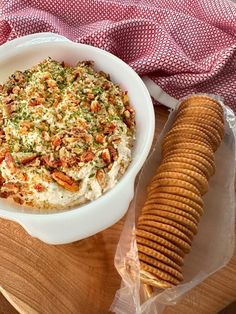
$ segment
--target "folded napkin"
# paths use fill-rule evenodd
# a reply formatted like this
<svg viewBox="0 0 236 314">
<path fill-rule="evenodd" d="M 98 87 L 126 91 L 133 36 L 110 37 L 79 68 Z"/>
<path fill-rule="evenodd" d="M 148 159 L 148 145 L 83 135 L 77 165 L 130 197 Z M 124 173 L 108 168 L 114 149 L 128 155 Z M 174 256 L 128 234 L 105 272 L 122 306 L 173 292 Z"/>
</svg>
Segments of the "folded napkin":
<svg viewBox="0 0 236 314">
<path fill-rule="evenodd" d="M 226 104 L 236 111 L 236 4 L 229 0 L 183 0 L 177 1 L 167 0 L 44 0 L 0 0 L 0 44 L 17 37 L 32 33 L 49 31 L 61 34 L 76 42 L 84 43 L 99 47 L 111 52 L 125 61 L 141 76 L 147 75 L 166 92 L 175 98 L 179 98 L 189 93 L 202 92 L 218 94 L 223 96 Z"/>
</svg>

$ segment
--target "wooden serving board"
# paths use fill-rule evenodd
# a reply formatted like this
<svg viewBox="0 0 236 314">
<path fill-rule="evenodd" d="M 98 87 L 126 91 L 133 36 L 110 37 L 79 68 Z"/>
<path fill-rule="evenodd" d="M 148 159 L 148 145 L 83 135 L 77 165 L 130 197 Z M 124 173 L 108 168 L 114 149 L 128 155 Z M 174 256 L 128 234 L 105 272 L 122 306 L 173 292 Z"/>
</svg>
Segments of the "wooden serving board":
<svg viewBox="0 0 236 314">
<path fill-rule="evenodd" d="M 3 295 L 0 299 L 0 313 L 9 314 L 23 313 L 30 314 L 62 314 L 104 314 L 108 313 L 116 291 L 120 285 L 120 278 L 114 267 L 114 255 L 125 217 L 110 228 L 92 237 L 68 245 L 54 246 L 47 245 L 38 240 L 31 237 L 16 223 L 0 219 L 0 291 Z M 184 298 L 177 306 L 167 308 L 166 313 L 194 314 L 192 313 L 209 314 L 216 313 L 226 305 L 236 298 L 236 253 L 228 266 L 212 276 L 189 293 Z M 156 109 L 157 123 L 156 137 L 159 134 L 168 116 L 167 108 L 159 107 Z"/>
</svg>

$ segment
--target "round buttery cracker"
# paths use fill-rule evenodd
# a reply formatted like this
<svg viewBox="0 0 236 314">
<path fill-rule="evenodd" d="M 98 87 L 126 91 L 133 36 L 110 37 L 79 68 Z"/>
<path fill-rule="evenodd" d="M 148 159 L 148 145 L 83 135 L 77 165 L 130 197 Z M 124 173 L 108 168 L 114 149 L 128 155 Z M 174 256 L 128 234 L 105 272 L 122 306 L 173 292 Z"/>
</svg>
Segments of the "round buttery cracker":
<svg viewBox="0 0 236 314">
<path fill-rule="evenodd" d="M 186 218 L 182 213 L 178 214 L 171 212 L 160 210 L 151 210 L 149 211 L 144 212 L 141 214 L 145 214 L 145 212 L 148 216 L 149 214 L 154 215 L 158 217 L 162 217 L 166 219 L 171 220 L 180 224 L 183 226 L 184 226 L 193 233 L 196 234 L 198 229 L 198 225 L 197 222 L 196 222 L 191 219 Z"/>
<path fill-rule="evenodd" d="M 189 220 L 190 221 L 195 225 L 197 225 L 198 224 L 200 215 L 199 214 L 195 209 L 191 208 L 190 207 L 190 211 L 186 211 L 169 205 L 158 203 L 160 204 L 149 204 L 149 203 L 145 205 L 142 210 L 142 213 L 146 213 L 154 215 L 158 215 L 161 216 L 166 217 L 169 215 L 174 214 Z M 167 201 L 164 199 L 160 199 L 160 201 Z M 196 217 L 197 215 L 197 219 Z"/>
<path fill-rule="evenodd" d="M 210 108 L 205 108 L 202 106 L 200 107 L 193 107 L 183 108 L 179 110 L 177 110 L 177 113 L 176 118 L 181 117 L 199 117 L 205 119 L 205 121 L 211 120 L 213 121 L 217 121 L 217 122 L 219 126 L 223 125 L 223 121 L 222 117 L 217 111 Z"/>
<path fill-rule="evenodd" d="M 194 126 L 195 125 L 199 125 L 203 127 L 205 129 L 209 131 L 212 131 L 215 137 L 220 137 L 220 139 L 222 139 L 224 135 L 224 125 L 220 125 L 214 120 L 209 120 L 207 121 L 201 117 L 197 116 L 193 117 L 192 116 L 188 117 L 184 116 L 186 117 L 178 117 L 173 124 L 173 128 L 174 127 L 177 125 L 183 125 L 189 124 Z"/>
<path fill-rule="evenodd" d="M 173 136 L 176 137 L 180 137 L 185 138 L 185 136 L 191 135 L 196 136 L 202 138 L 204 138 L 210 142 L 209 134 L 206 134 L 203 127 L 195 125 L 193 128 L 190 124 L 181 124 L 173 127 L 169 130 L 165 136 L 165 139 L 170 138 Z"/>
<path fill-rule="evenodd" d="M 144 237 L 141 237 L 136 234 L 136 238 L 137 244 L 141 244 L 147 247 L 149 247 L 163 254 L 168 257 L 176 263 L 181 266 L 183 265 L 183 257 L 176 253 L 174 251 L 167 248 L 166 247 Z"/>
<path fill-rule="evenodd" d="M 176 270 L 181 271 L 181 266 L 176 263 L 171 259 L 169 258 L 165 255 L 153 249 L 143 245 L 139 244 L 137 244 L 138 252 L 146 255 L 149 257 L 153 258 L 159 262 L 164 263 L 164 264 L 174 268 Z"/>
<path fill-rule="evenodd" d="M 136 236 L 140 237 L 153 242 L 173 252 L 183 258 L 184 254 L 183 250 L 181 249 L 176 245 L 170 241 L 166 239 L 151 232 L 150 232 L 137 228 L 136 231 Z"/>
<path fill-rule="evenodd" d="M 178 120 L 176 120 L 176 121 L 171 129 L 166 135 L 163 141 L 167 141 L 174 138 L 195 138 L 206 143 L 209 143 L 212 147 L 215 152 L 216 150 L 220 144 L 221 140 L 220 136 L 215 136 L 214 133 L 210 132 L 203 127 L 199 124 L 195 123 L 196 124 L 185 123 L 181 123 L 181 121 L 177 124 Z"/>
<path fill-rule="evenodd" d="M 187 116 L 186 114 L 185 116 L 183 115 L 182 114 L 181 119 L 187 119 L 198 122 L 198 121 L 202 121 L 200 123 L 205 127 L 205 125 L 211 125 L 209 126 L 213 127 L 216 131 L 217 130 L 221 138 L 223 138 L 224 134 L 224 125 L 220 120 L 211 118 L 212 117 L 202 114 L 204 113 L 200 114 L 200 113 L 197 115 Z M 204 122 L 205 124 L 204 126 Z"/>
<path fill-rule="evenodd" d="M 152 195 L 157 195 L 155 194 L 159 192 L 161 193 L 165 193 L 177 195 L 183 197 L 188 198 L 195 202 L 201 206 L 204 204 L 199 192 L 199 195 L 192 192 L 184 188 L 175 187 L 169 186 L 159 186 L 154 190 L 149 192 L 148 197 Z"/>
<path fill-rule="evenodd" d="M 157 228 L 144 225 L 143 225 L 138 228 L 140 229 L 149 232 L 154 233 L 154 234 L 164 238 L 164 239 L 168 240 L 179 247 L 181 249 L 186 253 L 190 252 L 191 246 L 188 242 L 186 242 L 177 236 L 168 232 L 158 229 Z"/>
<path fill-rule="evenodd" d="M 157 222 L 165 224 L 176 228 L 182 232 L 188 237 L 192 240 L 194 235 L 193 231 L 185 226 L 180 223 L 182 222 L 177 222 L 167 218 L 167 217 L 158 216 L 158 211 L 156 211 L 156 212 L 152 214 L 152 212 L 144 212 L 140 215 L 139 220 L 140 221 L 144 220 L 148 220 Z"/>
<path fill-rule="evenodd" d="M 167 206 L 171 206 L 187 212 L 191 212 L 192 216 L 196 214 L 196 220 L 198 216 L 203 214 L 203 203 L 199 204 L 192 200 L 187 197 L 179 195 L 166 193 L 164 192 L 157 192 L 156 194 L 150 195 L 145 203 L 145 207 L 149 206 L 147 205 L 149 204 L 153 204 L 152 206 L 155 204 L 162 204 Z M 190 211 L 192 208 L 192 212 Z"/>
<path fill-rule="evenodd" d="M 211 150 L 213 154 L 213 151 L 212 144 L 208 142 L 204 142 L 202 139 L 195 139 L 187 138 L 181 137 L 183 138 L 173 139 L 171 140 L 173 141 L 166 141 L 165 139 L 162 145 L 162 154 L 164 155 L 166 151 L 168 151 L 172 148 L 173 148 L 182 144 L 185 144 L 185 148 L 186 148 L 190 147 L 191 149 L 191 145 L 194 144 L 198 145 L 203 146 L 209 150 Z M 187 146 L 188 144 L 188 147 Z"/>
<path fill-rule="evenodd" d="M 170 178 L 160 178 L 155 180 L 149 185 L 148 189 L 148 193 L 154 190 L 156 190 L 157 187 L 162 186 L 181 187 L 192 192 L 198 195 L 200 195 L 200 192 L 198 188 L 194 185 L 186 181 L 178 179 Z"/>
<path fill-rule="evenodd" d="M 213 167 L 214 165 L 214 155 L 211 156 L 207 155 L 203 152 L 199 150 L 200 151 L 189 149 L 179 148 L 175 148 L 169 152 L 165 153 L 165 155 L 162 155 L 162 158 L 163 160 L 167 158 L 167 157 L 171 157 L 180 156 L 180 155 L 184 157 L 187 155 L 191 154 L 197 156 L 199 156 L 207 160 L 208 162 L 208 163 L 212 164 Z M 197 157 L 196 158 L 197 160 Z"/>
<path fill-rule="evenodd" d="M 208 182 L 207 177 L 197 172 L 194 172 L 190 170 L 186 169 L 181 169 L 181 172 L 177 170 L 178 171 L 162 171 L 157 173 L 153 178 L 150 184 L 150 185 L 156 180 L 164 178 L 169 178 L 183 180 L 197 187 L 202 195 L 206 193 L 208 190 Z M 173 157 L 171 161 L 175 160 Z"/>
<path fill-rule="evenodd" d="M 192 132 L 200 132 L 205 134 L 206 137 L 210 139 L 210 142 L 214 142 L 217 146 L 219 146 L 221 141 L 221 137 L 215 129 L 211 127 L 206 127 L 202 120 L 200 119 L 193 120 L 192 118 L 179 118 L 177 119 L 176 119 L 167 135 L 178 132 L 179 132 L 181 128 L 185 134 L 188 129 Z"/>
<path fill-rule="evenodd" d="M 147 286 L 148 288 L 148 296 L 150 287 L 152 291 L 152 287 L 156 287 L 156 288 L 164 290 L 165 289 L 173 287 L 173 284 L 166 281 L 164 281 L 158 278 L 152 274 L 144 270 L 140 270 L 140 280 L 146 289 Z M 149 295 L 151 296 L 153 292 Z"/>
<path fill-rule="evenodd" d="M 181 239 L 190 245 L 191 245 L 192 240 L 191 237 L 189 237 L 184 233 L 175 227 L 166 224 L 151 220 L 146 219 L 145 216 L 140 215 L 138 222 L 138 227 L 145 226 L 149 226 L 153 228 L 155 228 L 159 230 L 162 230 L 171 234 L 172 234 Z"/>
<path fill-rule="evenodd" d="M 205 101 L 203 102 L 198 100 L 193 103 L 189 104 L 185 103 L 181 103 L 178 108 L 178 112 L 181 112 L 182 110 L 189 109 L 197 109 L 202 111 L 209 110 L 211 113 L 212 111 L 214 116 L 215 116 L 223 122 L 224 120 L 224 116 L 223 109 L 216 106 L 215 105 L 213 102 L 209 101 Z"/>
<path fill-rule="evenodd" d="M 206 134 L 210 135 L 210 131 L 212 135 L 214 136 L 209 138 L 221 140 L 222 138 L 222 130 L 219 130 L 218 127 L 215 127 L 214 123 L 207 124 L 205 120 L 202 118 L 198 117 L 192 118 L 194 117 L 177 117 L 179 118 L 175 120 L 172 126 L 173 130 L 174 129 L 177 127 L 184 126 L 188 126 L 192 125 L 193 128 L 198 128 L 199 130 L 199 127 L 205 130 L 206 132 Z"/>
<path fill-rule="evenodd" d="M 180 281 L 170 275 L 165 273 L 150 265 L 141 261 L 140 262 L 140 268 L 141 266 L 140 275 L 140 279 L 142 283 L 148 284 L 158 288 L 164 289 L 173 287 L 174 285 L 178 285 Z"/>
<path fill-rule="evenodd" d="M 213 141 L 204 133 L 201 134 L 201 131 L 197 131 L 196 129 L 191 130 L 186 128 L 181 128 L 177 130 L 175 130 L 175 132 L 170 134 L 166 136 L 165 137 L 163 141 L 162 146 L 164 149 L 169 146 L 180 142 L 191 141 L 199 143 L 199 142 L 202 143 L 202 142 L 212 147 L 214 152 L 217 148 L 217 147 Z"/>
<path fill-rule="evenodd" d="M 198 96 L 189 97 L 181 101 L 177 110 L 180 111 L 184 109 L 189 109 L 195 108 L 193 109 L 203 108 L 205 109 L 214 111 L 219 117 L 221 120 L 224 116 L 224 111 L 220 103 L 216 100 L 212 98 L 207 98 L 204 96 L 196 95 Z"/>
<path fill-rule="evenodd" d="M 161 271 L 166 274 L 168 274 L 172 276 L 178 280 L 183 280 L 183 276 L 180 269 L 176 269 L 158 260 L 140 252 L 138 252 L 139 260 L 148 264 L 153 267 L 154 267 L 160 271 Z"/>
<path fill-rule="evenodd" d="M 212 160 L 214 160 L 214 156 L 212 148 L 210 146 L 206 145 L 203 143 L 197 143 L 185 141 L 185 142 L 174 144 L 164 150 L 162 150 L 162 156 L 166 156 L 172 152 L 172 151 L 180 149 L 182 150 L 183 149 L 191 150 L 192 152 L 201 153 L 201 155 L 203 154 Z"/>
<path fill-rule="evenodd" d="M 188 116 L 190 115 L 185 111 L 189 110 L 190 111 L 191 109 L 195 110 L 195 112 L 201 113 L 201 116 L 208 118 L 209 115 L 211 119 L 213 116 L 213 118 L 218 120 L 222 123 L 224 124 L 224 116 L 215 108 L 205 107 L 204 105 L 200 104 L 197 106 L 191 106 L 191 108 L 181 108 L 179 112 L 180 112 L 179 116 L 182 117 L 181 112 L 185 112 L 185 115 Z"/>
<path fill-rule="evenodd" d="M 184 129 L 188 127 L 191 128 L 193 129 L 191 130 L 200 130 L 204 132 L 205 133 L 205 137 L 208 138 L 210 143 L 211 143 L 213 150 L 214 151 L 216 151 L 219 146 L 221 142 L 221 138 L 217 131 L 211 127 L 209 126 L 205 127 L 205 128 L 199 123 L 195 121 L 188 122 L 183 119 L 178 120 L 174 123 L 172 128 L 173 132 L 178 131 L 179 133 L 179 129 L 184 128 Z M 186 132 L 185 129 L 184 132 Z"/>
<path fill-rule="evenodd" d="M 178 108 L 178 112 L 181 112 L 182 110 L 189 109 L 194 109 L 199 110 L 202 112 L 210 111 L 210 113 L 213 112 L 212 114 L 217 117 L 220 121 L 224 122 L 224 113 L 223 109 L 221 105 L 215 101 L 208 99 L 202 99 L 198 98 L 198 99 L 195 98 L 194 100 L 190 99 L 187 100 L 182 102 L 179 106 Z"/>
<path fill-rule="evenodd" d="M 223 117 L 224 113 L 223 109 L 220 103 L 215 99 L 209 96 L 205 95 L 201 95 L 197 94 L 199 95 L 193 95 L 182 100 L 178 108 L 178 110 L 179 110 L 183 108 L 196 106 L 203 105 L 208 108 L 212 108 L 216 110 L 217 110 Z"/>
<path fill-rule="evenodd" d="M 207 179 L 215 173 L 215 165 L 214 160 L 212 163 L 210 162 L 205 158 L 195 154 L 190 154 L 180 153 L 173 156 L 169 156 L 165 158 L 162 160 L 162 164 L 166 163 L 167 162 L 183 162 L 191 165 L 199 169 L 201 171 L 197 174 L 199 174 Z M 190 176 L 191 176 L 190 170 L 186 169 L 182 168 L 184 169 L 181 169 L 181 173 L 184 173 Z M 195 176 L 196 172 L 194 172 Z"/>
<path fill-rule="evenodd" d="M 167 161 L 167 157 L 165 158 L 164 158 L 159 167 L 156 174 L 158 174 L 165 171 L 165 172 L 168 171 L 181 172 L 183 169 L 183 174 L 185 169 L 199 174 L 204 176 L 204 174 L 202 171 L 202 170 L 187 162 L 181 161 Z M 171 156 L 172 159 L 176 158 L 173 156 Z M 170 159 L 170 156 L 169 157 Z"/>
</svg>

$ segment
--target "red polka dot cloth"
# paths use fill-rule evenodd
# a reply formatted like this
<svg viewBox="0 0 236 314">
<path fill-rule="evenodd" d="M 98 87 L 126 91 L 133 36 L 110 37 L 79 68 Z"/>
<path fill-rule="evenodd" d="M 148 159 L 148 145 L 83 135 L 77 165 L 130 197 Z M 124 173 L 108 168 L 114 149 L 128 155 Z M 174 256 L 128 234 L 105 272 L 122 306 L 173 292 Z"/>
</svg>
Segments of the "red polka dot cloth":
<svg viewBox="0 0 236 314">
<path fill-rule="evenodd" d="M 182 0 L 178 1 L 168 0 L 41 0 L 0 0 L 0 44 L 17 37 L 28 34 L 40 32 L 52 32 L 61 34 L 74 41 L 88 44 L 102 48 L 116 55 L 125 61 L 141 76 L 147 75 L 167 93 L 175 98 L 179 98 L 191 93 L 197 92 L 218 94 L 224 97 L 225 103 L 236 111 L 236 3 L 230 0 Z"/>
</svg>

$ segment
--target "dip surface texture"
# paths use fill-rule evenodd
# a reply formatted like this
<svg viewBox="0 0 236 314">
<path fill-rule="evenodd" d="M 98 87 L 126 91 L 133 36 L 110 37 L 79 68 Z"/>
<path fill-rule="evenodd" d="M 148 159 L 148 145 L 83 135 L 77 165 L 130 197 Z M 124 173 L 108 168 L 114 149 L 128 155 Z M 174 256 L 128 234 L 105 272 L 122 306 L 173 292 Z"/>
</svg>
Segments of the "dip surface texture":
<svg viewBox="0 0 236 314">
<path fill-rule="evenodd" d="M 0 85 L 0 160 L 1 182 L 0 197 L 8 198 L 9 197 L 18 203 L 41 209 L 63 209 L 95 199 L 114 186 L 124 173 L 131 161 L 131 149 L 133 144 L 135 131 L 135 113 L 129 103 L 127 92 L 121 90 L 118 86 L 111 82 L 108 75 L 102 72 L 96 72 L 93 68 L 93 64 L 89 61 L 79 62 L 74 68 L 48 58 L 25 72 L 16 71 L 4 85 Z"/>
</svg>

